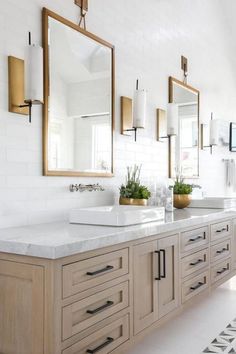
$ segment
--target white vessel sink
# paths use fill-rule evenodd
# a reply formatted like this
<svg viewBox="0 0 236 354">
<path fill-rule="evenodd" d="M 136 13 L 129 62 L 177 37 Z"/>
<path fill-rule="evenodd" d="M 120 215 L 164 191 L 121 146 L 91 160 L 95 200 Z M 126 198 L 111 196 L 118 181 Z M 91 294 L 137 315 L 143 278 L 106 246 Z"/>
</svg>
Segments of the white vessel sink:
<svg viewBox="0 0 236 354">
<path fill-rule="evenodd" d="M 153 207 L 131 206 L 102 206 L 100 207 L 80 208 L 71 210 L 70 215 L 70 223 L 83 224 L 97 225 L 112 226 L 125 226 L 138 224 L 161 220 L 163 220 L 165 216 L 165 209 L 162 207 Z"/>
<path fill-rule="evenodd" d="M 198 199 L 192 199 L 192 200 L 189 206 L 191 208 L 197 208 L 224 209 L 236 208 L 236 198 L 218 197 L 206 197 L 208 198 Z"/>
</svg>

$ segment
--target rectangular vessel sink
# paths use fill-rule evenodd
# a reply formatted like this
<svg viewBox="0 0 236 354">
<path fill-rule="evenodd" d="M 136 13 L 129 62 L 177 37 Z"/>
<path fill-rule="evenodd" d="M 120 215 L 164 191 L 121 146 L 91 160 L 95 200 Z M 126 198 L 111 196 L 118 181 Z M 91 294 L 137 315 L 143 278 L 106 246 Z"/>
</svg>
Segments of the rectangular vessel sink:
<svg viewBox="0 0 236 354">
<path fill-rule="evenodd" d="M 83 224 L 95 225 L 112 226 L 125 226 L 145 223 L 154 221 L 163 220 L 165 216 L 165 209 L 162 207 L 153 207 L 131 206 L 102 206 L 100 207 L 80 208 L 71 210 L 70 215 L 70 223 Z"/>
<path fill-rule="evenodd" d="M 236 198 L 218 197 L 206 197 L 208 198 L 198 199 L 192 199 L 192 200 L 189 206 L 191 208 L 199 208 L 218 209 L 227 209 L 236 208 Z"/>
</svg>

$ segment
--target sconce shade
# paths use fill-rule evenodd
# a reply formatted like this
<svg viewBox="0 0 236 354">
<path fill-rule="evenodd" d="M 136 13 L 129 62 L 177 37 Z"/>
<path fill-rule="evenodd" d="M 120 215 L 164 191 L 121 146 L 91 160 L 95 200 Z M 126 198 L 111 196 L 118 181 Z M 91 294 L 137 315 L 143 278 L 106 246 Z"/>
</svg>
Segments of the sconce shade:
<svg viewBox="0 0 236 354">
<path fill-rule="evenodd" d="M 136 128 L 145 128 L 146 114 L 146 90 L 136 90 L 134 94 L 133 109 L 133 127 Z"/>
<path fill-rule="evenodd" d="M 167 114 L 167 134 L 170 135 L 178 135 L 178 106 L 174 103 L 170 103 L 169 105 L 168 103 Z"/>
<path fill-rule="evenodd" d="M 210 146 L 217 145 L 218 145 L 219 139 L 219 120 L 215 119 L 212 119 L 210 122 L 210 135 L 209 140 Z"/>
<path fill-rule="evenodd" d="M 25 61 L 25 101 L 31 101 L 34 103 L 43 103 L 43 48 L 37 45 L 31 45 L 26 48 Z"/>
</svg>

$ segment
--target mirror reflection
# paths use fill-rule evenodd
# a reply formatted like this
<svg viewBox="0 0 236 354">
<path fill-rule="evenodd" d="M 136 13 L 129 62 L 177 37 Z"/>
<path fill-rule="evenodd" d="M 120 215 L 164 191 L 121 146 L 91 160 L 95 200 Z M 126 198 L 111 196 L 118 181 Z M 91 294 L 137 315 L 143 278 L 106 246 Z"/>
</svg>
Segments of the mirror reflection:
<svg viewBox="0 0 236 354">
<path fill-rule="evenodd" d="M 171 177 L 175 177 L 177 173 L 186 178 L 194 178 L 199 176 L 199 91 L 173 78 L 170 78 L 170 96 L 171 102 L 175 103 L 178 107 L 178 134 L 175 138 L 175 142 L 172 145 L 171 152 L 172 156 L 171 173 Z"/>
<path fill-rule="evenodd" d="M 112 96 L 113 51 L 112 46 L 99 42 L 97 38 L 86 35 L 85 31 L 77 30 L 49 16 L 48 21 L 48 33 L 49 51 L 48 56 L 49 90 L 48 94 L 49 98 L 47 120 L 47 162 L 48 172 L 53 171 L 59 175 L 62 171 L 66 175 L 81 173 L 85 175 L 108 175 L 112 173 L 112 134 L 113 128 L 112 123 L 113 119 L 112 114 Z"/>
</svg>

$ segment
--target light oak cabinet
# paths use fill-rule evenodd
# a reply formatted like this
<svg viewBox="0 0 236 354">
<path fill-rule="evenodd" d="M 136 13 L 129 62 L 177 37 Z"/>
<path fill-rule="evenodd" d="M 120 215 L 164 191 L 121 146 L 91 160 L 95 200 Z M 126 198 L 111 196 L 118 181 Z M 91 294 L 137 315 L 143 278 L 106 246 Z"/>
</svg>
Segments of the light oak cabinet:
<svg viewBox="0 0 236 354">
<path fill-rule="evenodd" d="M 233 222 L 233 232 L 232 247 L 232 265 L 235 270 L 236 268 L 236 219 L 234 219 Z"/>
<path fill-rule="evenodd" d="M 231 277 L 236 274 L 236 217 L 234 221 L 222 219 L 214 224 L 204 224 L 191 228 L 181 229 L 173 235 L 169 234 L 155 235 L 112 246 L 59 259 L 51 260 L 0 253 L 0 354 L 85 354 L 89 353 L 108 354 L 121 354 L 148 331 L 161 324 L 184 308 L 186 303 L 205 294 Z"/>
<path fill-rule="evenodd" d="M 44 272 L 42 267 L 23 264 L 18 264 L 16 267 L 14 262 L 1 260 L 0 263 L 0 353 L 5 354 L 40 354 L 44 353 Z"/>
<path fill-rule="evenodd" d="M 178 281 L 178 260 L 179 256 L 178 245 L 178 235 L 167 237 L 157 241 L 153 241 L 134 246 L 134 261 L 133 265 L 134 289 L 134 333 L 136 334 L 152 324 L 162 317 L 176 308 L 179 302 Z"/>
</svg>

